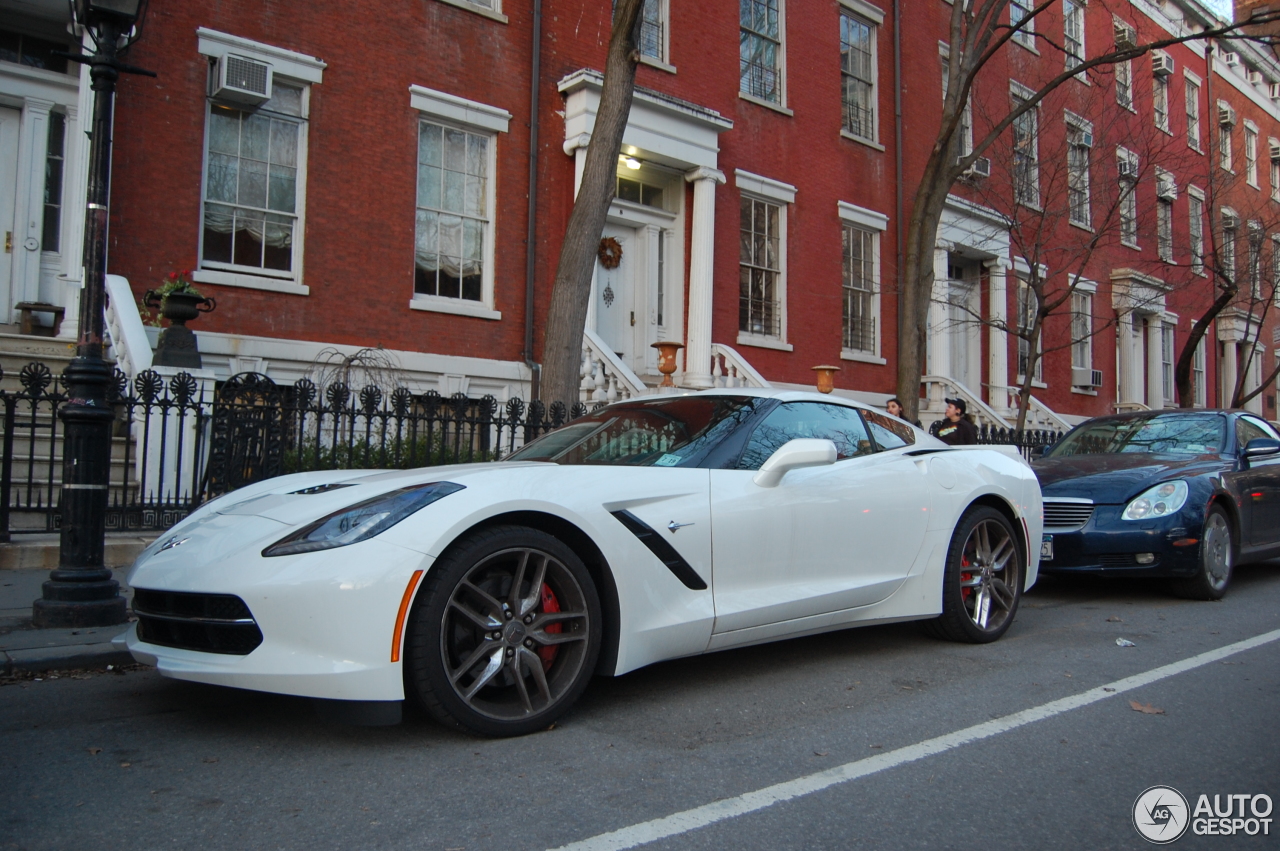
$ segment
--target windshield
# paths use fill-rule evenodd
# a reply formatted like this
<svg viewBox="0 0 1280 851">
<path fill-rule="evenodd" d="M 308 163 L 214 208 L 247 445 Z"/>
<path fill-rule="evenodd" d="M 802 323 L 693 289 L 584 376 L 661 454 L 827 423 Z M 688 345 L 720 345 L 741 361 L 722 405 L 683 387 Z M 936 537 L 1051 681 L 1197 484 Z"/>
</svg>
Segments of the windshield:
<svg viewBox="0 0 1280 851">
<path fill-rule="evenodd" d="M 533 441 L 509 457 L 513 461 L 549 461 L 561 464 L 580 465 L 588 464 L 638 466 L 696 466 L 709 452 L 748 418 L 761 400 L 754 397 L 692 396 L 614 405 L 574 421 Z"/>
<path fill-rule="evenodd" d="M 1124 453 L 1142 453 L 1196 455 L 1220 451 L 1225 433 L 1225 422 L 1222 416 L 1214 414 L 1164 414 L 1150 417 L 1116 420 L 1103 420 L 1080 427 L 1070 433 L 1049 453 L 1047 457 Z"/>
</svg>

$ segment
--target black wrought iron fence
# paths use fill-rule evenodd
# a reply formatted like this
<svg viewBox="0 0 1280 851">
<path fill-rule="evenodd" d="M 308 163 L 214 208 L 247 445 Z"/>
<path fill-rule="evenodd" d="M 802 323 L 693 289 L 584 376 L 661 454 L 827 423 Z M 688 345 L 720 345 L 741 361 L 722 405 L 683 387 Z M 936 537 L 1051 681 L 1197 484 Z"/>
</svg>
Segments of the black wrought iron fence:
<svg viewBox="0 0 1280 851">
<path fill-rule="evenodd" d="M 1022 430 L 999 428 L 984 424 L 976 427 L 977 433 L 976 443 L 980 445 L 1011 445 L 1017 447 L 1024 458 L 1029 461 L 1039 457 L 1042 448 L 1054 444 L 1063 437 L 1063 432 L 1054 430 L 1026 429 Z M 941 419 L 930 425 L 930 433 L 936 436 L 943 423 Z"/>
<path fill-rule="evenodd" d="M 158 531 L 168 528 L 208 498 L 281 474 L 322 469 L 370 468 L 391 469 L 499 460 L 532 439 L 586 412 L 585 405 L 473 398 L 460 393 L 450 396 L 368 386 L 357 391 L 338 381 L 321 387 L 306 379 L 284 387 L 257 373 L 240 374 L 216 386 L 183 372 L 166 376 L 148 369 L 130 381 L 117 369 L 110 399 L 116 413 L 106 525 L 109 531 Z M 19 390 L 0 390 L 3 455 L 0 459 L 0 541 L 13 534 L 59 530 L 63 440 L 57 410 L 67 400 L 65 380 L 40 363 L 30 363 L 18 375 Z M 981 427 L 978 443 L 1016 445 L 1026 457 L 1061 437 L 1057 431 L 1016 431 Z"/>
</svg>

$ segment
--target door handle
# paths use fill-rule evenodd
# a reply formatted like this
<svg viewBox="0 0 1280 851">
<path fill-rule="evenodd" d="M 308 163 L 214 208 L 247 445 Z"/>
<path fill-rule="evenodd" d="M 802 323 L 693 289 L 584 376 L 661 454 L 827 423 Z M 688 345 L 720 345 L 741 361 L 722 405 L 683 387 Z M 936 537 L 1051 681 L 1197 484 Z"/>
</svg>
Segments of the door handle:
<svg viewBox="0 0 1280 851">
<path fill-rule="evenodd" d="M 12 243 L 13 231 L 6 231 L 5 236 L 5 245 L 4 250 L 6 254 L 12 253 Z"/>
</svg>

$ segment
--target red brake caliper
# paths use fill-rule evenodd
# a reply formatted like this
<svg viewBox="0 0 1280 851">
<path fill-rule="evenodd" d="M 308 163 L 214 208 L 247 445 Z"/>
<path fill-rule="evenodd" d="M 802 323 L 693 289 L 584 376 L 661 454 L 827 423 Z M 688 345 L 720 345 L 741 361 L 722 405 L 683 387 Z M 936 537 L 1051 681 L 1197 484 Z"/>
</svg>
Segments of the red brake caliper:
<svg viewBox="0 0 1280 851">
<path fill-rule="evenodd" d="M 970 581 L 972 577 L 971 573 L 963 569 L 970 566 L 967 557 L 962 557 L 962 569 L 960 575 L 961 582 L 964 583 Z M 962 595 L 962 600 L 967 600 L 971 593 L 972 588 L 968 587 L 962 587 L 961 591 Z"/>
<path fill-rule="evenodd" d="M 558 600 L 548 585 L 544 583 L 541 589 L 542 612 L 547 613 L 555 613 L 560 611 Z M 558 646 L 540 646 L 538 653 L 544 666 L 544 670 L 549 670 L 553 663 L 558 652 Z M 559 634 L 562 630 L 562 625 L 558 623 L 547 625 L 544 630 L 547 634 Z"/>
</svg>

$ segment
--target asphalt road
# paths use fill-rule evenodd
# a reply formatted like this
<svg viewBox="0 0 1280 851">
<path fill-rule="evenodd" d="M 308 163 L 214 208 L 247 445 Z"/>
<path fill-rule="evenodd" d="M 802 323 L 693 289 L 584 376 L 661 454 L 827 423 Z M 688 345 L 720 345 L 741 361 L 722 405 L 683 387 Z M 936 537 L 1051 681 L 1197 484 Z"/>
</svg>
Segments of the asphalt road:
<svg viewBox="0 0 1280 851">
<path fill-rule="evenodd" d="M 576 709 L 551 731 L 515 740 L 478 740 L 417 719 L 395 728 L 351 728 L 322 723 L 304 700 L 172 682 L 144 670 L 0 686 L 0 849 L 233 848 L 550 849 L 586 840 L 580 848 L 624 848 L 658 835 L 648 849 L 1147 848 L 1130 822 L 1134 799 L 1150 785 L 1171 785 L 1188 797 L 1265 793 L 1280 804 L 1280 632 L 1256 646 L 1132 682 L 1128 678 L 1280 630 L 1280 565 L 1241 567 L 1226 601 L 1187 603 L 1142 583 L 1046 580 L 1026 596 L 1016 624 L 1000 643 L 978 647 L 932 641 L 910 624 L 859 629 L 662 664 L 613 680 L 596 680 Z M 1183 836 L 1176 848 L 1280 848 L 1280 807 L 1266 836 Z M 862 777 L 834 783 L 832 769 Z M 1131 700 L 1162 713 L 1134 711 Z"/>
</svg>

